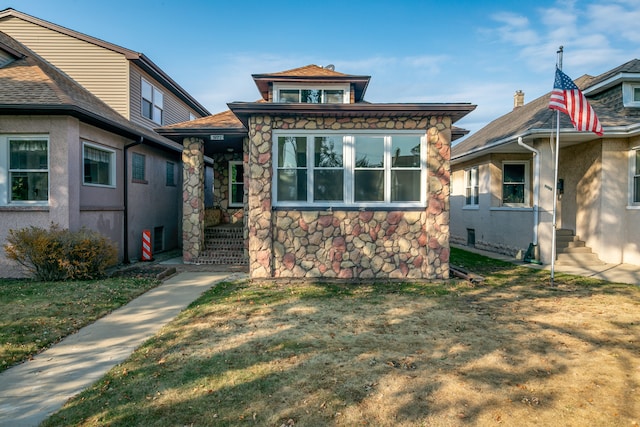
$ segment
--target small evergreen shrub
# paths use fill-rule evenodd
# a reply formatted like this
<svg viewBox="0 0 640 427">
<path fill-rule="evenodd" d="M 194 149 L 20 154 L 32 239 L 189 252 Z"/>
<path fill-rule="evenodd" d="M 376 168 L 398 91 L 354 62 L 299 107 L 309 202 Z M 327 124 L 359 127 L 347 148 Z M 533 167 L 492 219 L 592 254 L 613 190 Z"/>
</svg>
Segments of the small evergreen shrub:
<svg viewBox="0 0 640 427">
<path fill-rule="evenodd" d="M 60 228 L 57 224 L 52 224 L 49 230 L 33 226 L 17 230 L 10 230 L 4 249 L 8 258 L 17 262 L 26 268 L 32 275 L 34 279 L 44 281 L 95 279 L 104 276 L 107 268 L 117 263 L 117 248 L 109 239 L 97 232 L 84 228 L 74 232 Z"/>
</svg>

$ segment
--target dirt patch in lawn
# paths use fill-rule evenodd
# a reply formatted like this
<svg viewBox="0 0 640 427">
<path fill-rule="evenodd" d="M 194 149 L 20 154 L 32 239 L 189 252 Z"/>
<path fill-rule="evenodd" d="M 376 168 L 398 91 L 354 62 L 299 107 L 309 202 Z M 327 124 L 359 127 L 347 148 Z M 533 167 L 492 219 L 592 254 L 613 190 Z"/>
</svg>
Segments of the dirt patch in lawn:
<svg viewBox="0 0 640 427">
<path fill-rule="evenodd" d="M 113 425 L 153 425 L 374 426 L 554 425 L 573 426 L 596 425 L 634 426 L 640 421 L 640 292 L 632 286 L 580 286 L 569 280 L 552 289 L 542 281 L 524 286 L 473 286 L 466 283 L 353 285 L 265 282 L 225 284 L 214 289 L 92 389 L 81 395 L 46 424 Z"/>
</svg>

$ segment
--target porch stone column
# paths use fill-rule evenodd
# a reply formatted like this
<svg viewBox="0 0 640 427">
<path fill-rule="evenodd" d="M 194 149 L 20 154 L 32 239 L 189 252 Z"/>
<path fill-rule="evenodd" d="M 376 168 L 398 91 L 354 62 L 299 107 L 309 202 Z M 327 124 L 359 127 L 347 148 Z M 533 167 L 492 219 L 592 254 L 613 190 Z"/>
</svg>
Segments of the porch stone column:
<svg viewBox="0 0 640 427">
<path fill-rule="evenodd" d="M 428 253 L 428 262 L 423 264 L 423 277 L 430 279 L 449 279 L 449 262 L 450 248 L 449 244 L 450 230 L 450 177 L 451 119 L 447 117 L 430 117 L 427 133 L 428 157 L 427 161 L 428 177 L 428 197 L 427 216 L 425 225 L 427 238 Z"/>
<path fill-rule="evenodd" d="M 183 168 L 183 259 L 184 263 L 192 263 L 196 261 L 203 249 L 204 241 L 204 188 L 205 184 L 204 177 L 204 143 L 201 139 L 195 138 L 185 138 L 183 142 L 184 149 L 182 154 Z"/>
</svg>

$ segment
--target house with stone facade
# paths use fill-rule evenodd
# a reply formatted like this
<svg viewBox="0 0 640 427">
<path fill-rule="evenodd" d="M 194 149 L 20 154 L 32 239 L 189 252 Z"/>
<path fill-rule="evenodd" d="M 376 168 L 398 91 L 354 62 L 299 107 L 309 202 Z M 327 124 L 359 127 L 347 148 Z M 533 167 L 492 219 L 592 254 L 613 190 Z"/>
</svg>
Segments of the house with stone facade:
<svg viewBox="0 0 640 427">
<path fill-rule="evenodd" d="M 546 264 L 551 264 L 553 232 L 553 188 L 558 185 L 557 214 L 557 262 L 588 264 L 602 262 L 640 265 L 640 109 L 640 60 L 635 59 L 596 76 L 583 76 L 575 81 L 589 101 L 599 118 L 604 130 L 602 138 L 590 132 L 576 132 L 566 114 L 560 114 L 558 182 L 554 182 L 555 157 L 553 151 L 557 112 L 548 108 L 550 92 L 528 103 L 524 103 L 522 93 L 517 91 L 513 111 L 497 119 L 452 148 L 451 242 L 512 255 L 526 255 L 528 250 L 531 258 Z"/>
<path fill-rule="evenodd" d="M 141 259 L 141 237 L 143 230 L 151 231 L 153 252 L 182 247 L 182 145 L 160 135 L 153 128 L 210 115 L 208 111 L 144 55 L 11 9 L 0 11 L 0 242 L 4 242 L 9 230 L 33 225 L 46 228 L 52 223 L 74 230 L 84 227 L 98 231 L 117 244 L 121 261 Z M 5 258 L 3 251 L 0 255 L 0 276 L 21 275 L 16 265 Z"/>
<path fill-rule="evenodd" d="M 476 107 L 468 103 L 370 103 L 363 99 L 371 76 L 343 74 L 330 67 L 311 65 L 286 71 L 252 76 L 260 95 L 258 102 L 231 102 L 226 112 L 157 129 L 160 134 L 184 145 L 185 183 L 183 200 L 184 262 L 206 262 L 211 250 L 207 245 L 204 198 L 204 158 L 214 159 L 216 205 L 224 222 L 237 223 L 244 240 L 244 251 L 252 277 L 340 278 L 344 279 L 397 278 L 447 279 L 449 272 L 449 237 L 450 153 L 451 142 L 467 133 L 453 125 Z"/>
</svg>

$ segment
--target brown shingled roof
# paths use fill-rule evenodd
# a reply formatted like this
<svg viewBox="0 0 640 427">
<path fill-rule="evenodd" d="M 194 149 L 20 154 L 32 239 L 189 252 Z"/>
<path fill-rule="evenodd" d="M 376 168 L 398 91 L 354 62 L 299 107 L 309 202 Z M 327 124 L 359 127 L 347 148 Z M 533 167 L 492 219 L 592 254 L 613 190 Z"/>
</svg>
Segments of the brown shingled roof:
<svg viewBox="0 0 640 427">
<path fill-rule="evenodd" d="M 313 64 L 305 66 L 296 68 L 289 70 L 268 74 L 262 74 L 265 76 L 314 76 L 314 77 L 321 76 L 349 76 L 349 75 L 335 71 L 333 68 L 326 68 Z"/>
<path fill-rule="evenodd" d="M 229 110 L 212 115 L 192 120 L 165 126 L 158 130 L 176 130 L 199 129 L 234 129 L 245 130 L 244 126 L 238 118 Z"/>
<path fill-rule="evenodd" d="M 132 139 L 144 138 L 148 141 L 173 151 L 182 151 L 182 146 L 144 127 L 129 121 L 72 79 L 7 34 L 0 32 L 0 49 L 7 47 L 12 55 L 18 53 L 23 56 L 0 68 L 0 114 L 30 115 L 43 114 L 52 115 L 57 114 L 74 116 L 85 122 Z"/>
</svg>

